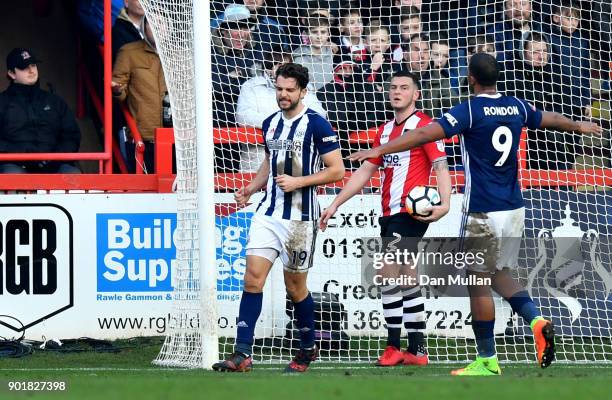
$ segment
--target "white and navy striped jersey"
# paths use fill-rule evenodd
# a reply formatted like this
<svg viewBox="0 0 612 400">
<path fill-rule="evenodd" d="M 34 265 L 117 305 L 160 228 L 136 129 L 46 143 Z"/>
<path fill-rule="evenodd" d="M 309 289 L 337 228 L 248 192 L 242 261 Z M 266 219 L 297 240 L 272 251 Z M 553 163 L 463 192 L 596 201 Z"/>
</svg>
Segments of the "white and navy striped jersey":
<svg viewBox="0 0 612 400">
<path fill-rule="evenodd" d="M 316 187 L 305 187 L 285 194 L 275 182 L 275 177 L 285 174 L 296 177 L 314 174 L 320 171 L 322 162 L 320 156 L 339 148 L 338 138 L 328 121 L 312 110 L 305 107 L 303 111 L 291 119 L 286 119 L 280 110 L 264 120 L 262 128 L 264 138 L 265 150 L 269 157 L 270 169 L 265 195 L 257 208 L 257 213 L 288 220 L 310 221 L 318 219 L 320 215 L 320 210 L 316 194 Z"/>
</svg>

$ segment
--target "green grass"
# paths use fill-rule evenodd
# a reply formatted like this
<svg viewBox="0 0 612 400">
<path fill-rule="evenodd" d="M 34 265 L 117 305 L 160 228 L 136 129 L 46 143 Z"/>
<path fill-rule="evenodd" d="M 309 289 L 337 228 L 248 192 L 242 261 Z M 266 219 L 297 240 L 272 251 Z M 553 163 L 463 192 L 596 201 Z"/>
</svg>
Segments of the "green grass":
<svg viewBox="0 0 612 400">
<path fill-rule="evenodd" d="M 609 398 L 612 367 L 595 364 L 573 365 L 557 364 L 542 371 L 533 364 L 504 364 L 502 377 L 484 378 L 461 378 L 449 376 L 449 370 L 458 365 L 436 364 L 424 368 L 404 367 L 380 369 L 363 364 L 337 364 L 323 363 L 315 364 L 307 374 L 296 376 L 282 375 L 282 366 L 257 365 L 253 372 L 246 374 L 224 374 L 195 370 L 171 370 L 154 367 L 150 362 L 158 353 L 160 342 L 156 339 L 117 342 L 117 346 L 124 347 L 120 353 L 79 352 L 75 353 L 37 352 L 27 357 L 15 359 L 0 358 L 0 399 L 113 399 L 146 400 L 183 398 L 194 399 L 219 399 L 225 397 L 251 399 L 285 399 L 290 400 L 313 399 L 418 399 L 514 399 L 556 399 Z M 8 381 L 65 381 L 68 389 L 64 392 L 8 392 Z"/>
</svg>

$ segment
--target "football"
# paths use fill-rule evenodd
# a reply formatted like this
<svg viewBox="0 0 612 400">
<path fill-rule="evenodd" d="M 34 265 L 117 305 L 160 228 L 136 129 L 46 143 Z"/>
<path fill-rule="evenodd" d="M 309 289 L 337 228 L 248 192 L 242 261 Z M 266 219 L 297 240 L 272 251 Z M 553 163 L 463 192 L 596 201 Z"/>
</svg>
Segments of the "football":
<svg viewBox="0 0 612 400">
<path fill-rule="evenodd" d="M 431 213 L 430 209 L 433 205 L 437 205 L 441 204 L 441 199 L 439 193 L 435 188 L 427 186 L 415 186 L 409 193 L 405 200 L 405 207 L 409 215 L 426 217 L 432 214 Z"/>
</svg>

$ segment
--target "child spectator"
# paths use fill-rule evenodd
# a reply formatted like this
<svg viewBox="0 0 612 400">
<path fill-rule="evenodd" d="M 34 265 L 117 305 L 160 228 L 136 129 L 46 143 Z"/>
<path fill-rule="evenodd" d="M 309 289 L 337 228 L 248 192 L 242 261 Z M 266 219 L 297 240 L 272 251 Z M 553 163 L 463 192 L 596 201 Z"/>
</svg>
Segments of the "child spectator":
<svg viewBox="0 0 612 400">
<path fill-rule="evenodd" d="M 391 46 L 389 29 L 387 27 L 380 25 L 380 21 L 374 19 L 365 30 L 366 44 L 366 56 L 361 61 L 361 66 L 366 82 L 377 84 L 376 89 L 382 91 L 383 85 L 390 77 L 393 71 L 393 64 L 392 55 L 390 51 Z"/>
<path fill-rule="evenodd" d="M 337 52 L 337 46 L 333 45 L 330 39 L 329 20 L 322 18 L 310 18 L 307 34 L 309 44 L 298 47 L 293 53 L 294 62 L 300 64 L 308 69 L 311 83 L 312 82 L 316 91 L 333 79 L 333 66 L 334 48 Z"/>
<path fill-rule="evenodd" d="M 365 43 L 363 39 L 364 28 L 363 23 L 359 9 L 350 9 L 343 12 L 342 13 L 339 20 L 339 30 L 340 34 L 337 45 L 339 46 L 338 54 L 342 60 L 347 55 L 354 60 L 358 60 L 365 55 L 366 50 Z"/>
<path fill-rule="evenodd" d="M 297 0 L 299 16 L 298 23 L 288 27 L 291 31 L 290 40 L 291 47 L 295 48 L 300 46 L 309 44 L 308 33 L 308 28 L 310 25 L 310 21 L 316 19 L 326 19 L 330 28 L 330 33 L 331 37 L 337 37 L 339 34 L 335 26 L 336 20 L 330 8 L 326 7 L 328 4 L 323 0 L 317 0 L 307 1 Z"/>
</svg>

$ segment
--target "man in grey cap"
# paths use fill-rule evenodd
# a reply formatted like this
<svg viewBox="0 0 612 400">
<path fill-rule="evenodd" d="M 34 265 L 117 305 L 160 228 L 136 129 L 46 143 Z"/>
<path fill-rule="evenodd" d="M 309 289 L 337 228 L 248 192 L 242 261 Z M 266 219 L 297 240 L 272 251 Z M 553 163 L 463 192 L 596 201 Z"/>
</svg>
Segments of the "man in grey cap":
<svg viewBox="0 0 612 400">
<path fill-rule="evenodd" d="M 253 23 L 249 9 L 242 5 L 231 4 L 225 10 L 222 21 L 217 29 L 213 31 L 212 73 L 213 87 L 213 109 L 216 126 L 235 126 L 235 107 L 241 86 L 246 80 L 255 75 L 258 66 L 263 58 L 260 52 L 255 49 L 256 44 L 253 32 Z"/>
<path fill-rule="evenodd" d="M 11 82 L 9 88 L 0 94 L 0 153 L 70 153 L 79 151 L 81 134 L 73 114 L 64 101 L 56 95 L 40 89 L 39 84 L 38 65 L 39 61 L 30 50 L 23 48 L 14 48 L 8 55 L 6 60 L 8 77 Z M 0 173 L 80 173 L 79 169 L 71 162 L 41 160 L 43 161 L 20 161 L 0 163 Z"/>
</svg>

